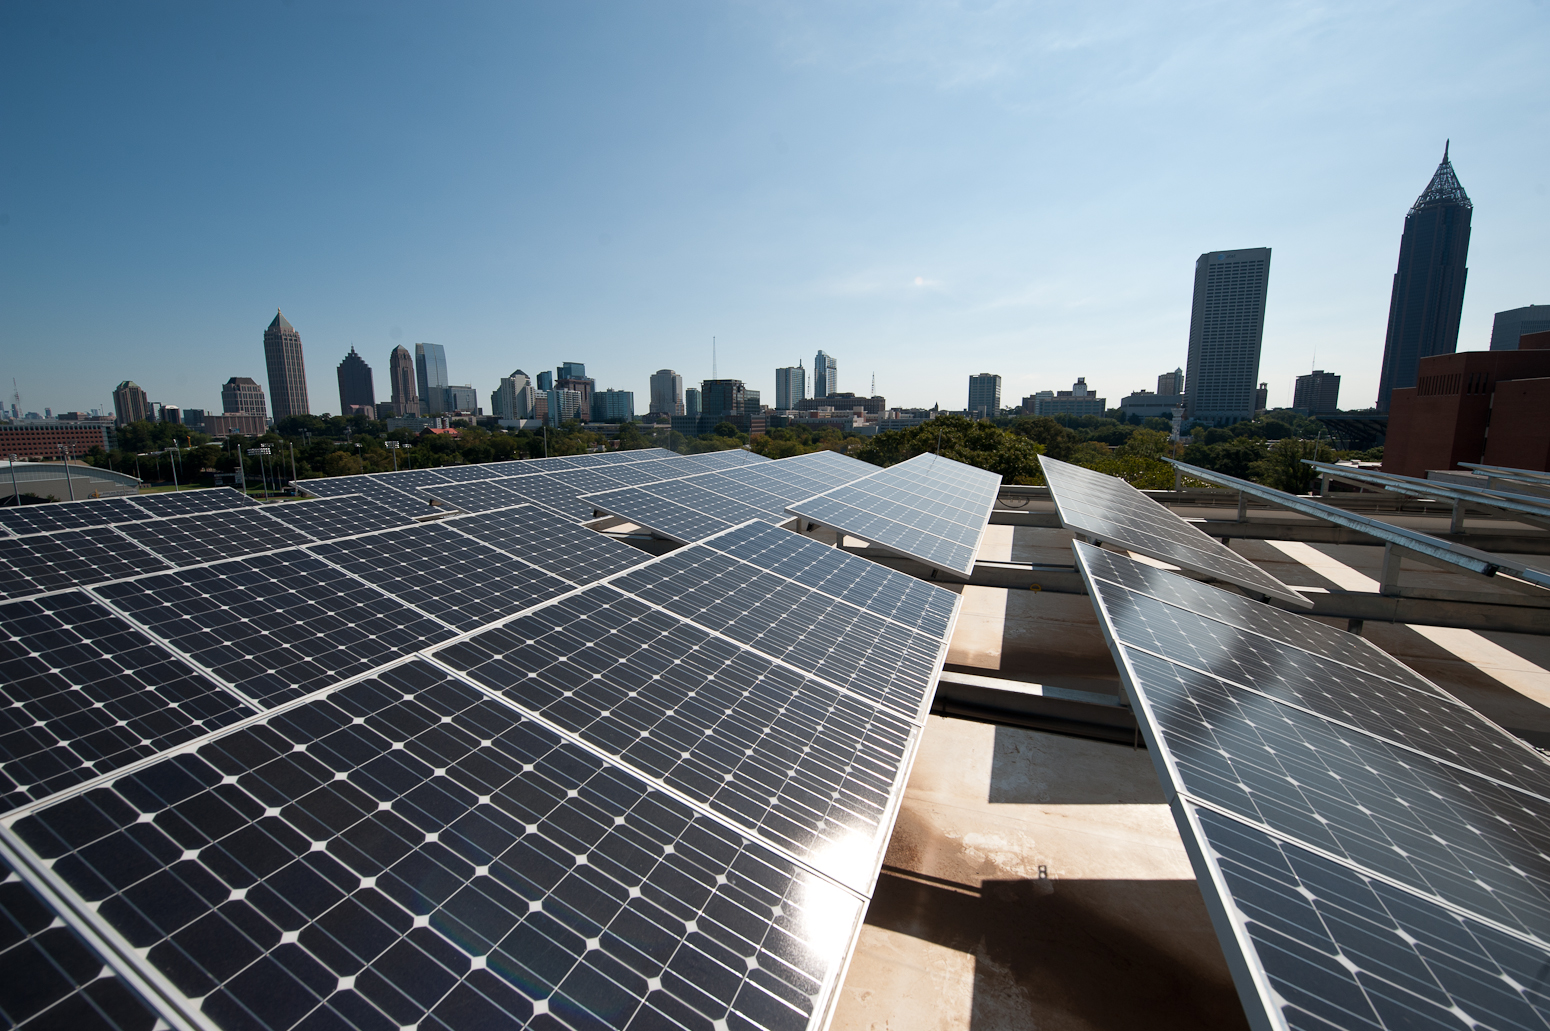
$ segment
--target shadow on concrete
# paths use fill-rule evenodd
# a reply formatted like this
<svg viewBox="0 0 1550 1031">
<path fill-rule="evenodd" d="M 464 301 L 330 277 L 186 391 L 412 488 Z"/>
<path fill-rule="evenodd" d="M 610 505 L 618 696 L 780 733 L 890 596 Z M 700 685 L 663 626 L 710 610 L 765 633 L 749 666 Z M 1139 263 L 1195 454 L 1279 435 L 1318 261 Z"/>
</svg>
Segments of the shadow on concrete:
<svg viewBox="0 0 1550 1031">
<path fill-rule="evenodd" d="M 1166 798 L 1157 779 L 1149 752 L 1126 744 L 1042 733 L 1032 730 L 1001 725 L 995 731 L 988 799 L 989 803 L 1020 804 L 1166 804 Z"/>
<path fill-rule="evenodd" d="M 866 923 L 975 956 L 971 1031 L 1010 1031 L 1059 1028 L 1240 1029 L 1249 1027 L 1195 882 L 1176 880 L 1131 881 L 1037 880 L 985 881 L 980 889 L 885 868 L 866 916 Z M 1166 941 L 1145 934 L 1143 929 L 1163 930 Z"/>
</svg>

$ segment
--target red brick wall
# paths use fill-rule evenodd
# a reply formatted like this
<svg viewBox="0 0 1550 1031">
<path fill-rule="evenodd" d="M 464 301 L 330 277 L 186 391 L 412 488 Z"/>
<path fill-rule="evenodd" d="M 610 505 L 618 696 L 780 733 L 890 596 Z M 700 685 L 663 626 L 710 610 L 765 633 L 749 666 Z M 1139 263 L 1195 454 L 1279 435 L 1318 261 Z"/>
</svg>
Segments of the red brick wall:
<svg viewBox="0 0 1550 1031">
<path fill-rule="evenodd" d="M 1550 472 L 1550 377 L 1499 382 L 1496 387 L 1484 462 L 1488 464 Z"/>
<path fill-rule="evenodd" d="M 1515 415 L 1506 428 L 1498 430 L 1492 406 L 1493 392 L 1500 391 L 1506 382 L 1550 377 L 1550 348 L 1513 351 L 1477 351 L 1427 357 L 1420 360 L 1416 387 L 1393 391 L 1385 449 L 1383 471 L 1422 478 L 1429 469 L 1454 469 L 1462 461 L 1541 468 L 1487 458 L 1487 425 L 1493 442 L 1504 448 L 1522 437 L 1531 453 L 1536 431 L 1525 427 Z"/>
</svg>

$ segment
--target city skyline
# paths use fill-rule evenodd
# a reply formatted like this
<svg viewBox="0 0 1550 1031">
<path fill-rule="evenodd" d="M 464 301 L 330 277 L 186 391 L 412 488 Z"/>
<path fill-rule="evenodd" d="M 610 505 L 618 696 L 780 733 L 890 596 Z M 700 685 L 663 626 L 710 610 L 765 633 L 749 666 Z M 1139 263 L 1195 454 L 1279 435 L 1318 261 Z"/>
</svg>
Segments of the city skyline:
<svg viewBox="0 0 1550 1031">
<path fill-rule="evenodd" d="M 1290 404 L 1293 379 L 1339 354 L 1348 405 L 1375 398 L 1401 217 L 1445 139 L 1477 205 L 1459 348 L 1485 349 L 1494 313 L 1541 302 L 1547 262 L 1535 230 L 1550 213 L 1550 119 L 1531 98 L 1550 94 L 1543 7 L 1436 5 L 1414 9 L 1265 7 L 1252 18 L 1207 6 L 1180 14 L 1138 6 L 1099 12 L 929 7 L 849 16 L 823 8 L 623 11 L 603 29 L 573 11 L 373 12 L 348 27 L 312 9 L 211 10 L 189 19 L 145 18 L 104 6 L 78 21 L 35 7 L 0 12 L 18 54 L 0 76 L 38 102 L 15 111 L 9 197 L 0 207 L 0 289 L 15 340 L 0 376 L 18 379 L 26 410 L 108 409 L 112 384 L 131 377 L 164 402 L 214 410 L 217 386 L 234 374 L 266 379 L 250 327 L 282 305 L 320 358 L 307 373 L 310 397 L 331 397 L 330 365 L 352 345 L 377 369 L 395 345 L 433 339 L 456 351 L 456 378 L 486 392 L 513 368 L 583 354 L 598 385 L 645 393 L 651 371 L 671 365 L 690 383 L 710 378 L 710 338 L 718 338 L 719 370 L 774 396 L 772 353 L 840 354 L 849 384 L 869 383 L 901 406 L 955 405 L 959 377 L 938 375 L 941 354 L 1004 374 L 1009 398 L 1090 376 L 1120 397 L 1185 359 L 1190 258 L 1225 241 L 1265 243 L 1278 255 L 1261 370 L 1274 406 Z M 284 139 L 293 172 L 277 178 L 249 159 L 254 135 Z M 380 59 L 410 37 L 433 55 L 407 80 Z M 276 35 L 290 40 L 279 80 L 245 58 Z M 1242 85 L 1213 97 L 1213 118 L 1197 117 L 1202 91 L 1225 79 Z"/>
</svg>

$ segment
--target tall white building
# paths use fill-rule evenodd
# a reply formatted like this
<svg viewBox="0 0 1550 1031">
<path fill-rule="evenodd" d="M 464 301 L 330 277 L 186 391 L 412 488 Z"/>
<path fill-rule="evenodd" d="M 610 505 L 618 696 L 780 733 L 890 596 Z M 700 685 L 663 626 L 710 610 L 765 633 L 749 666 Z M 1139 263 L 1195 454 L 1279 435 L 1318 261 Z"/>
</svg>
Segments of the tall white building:
<svg viewBox="0 0 1550 1031">
<path fill-rule="evenodd" d="M 517 420 L 534 418 L 535 390 L 527 375 L 520 369 L 499 381 L 499 387 L 491 394 L 491 412 L 497 419 Z"/>
<path fill-rule="evenodd" d="M 813 398 L 825 397 L 838 393 L 837 374 L 837 363 L 835 359 L 821 350 L 815 355 L 815 366 L 813 372 Z"/>
<path fill-rule="evenodd" d="M 1001 387 L 1001 376 L 988 373 L 969 376 L 968 401 L 967 411 L 972 418 L 991 418 L 997 415 L 1000 409 Z"/>
<path fill-rule="evenodd" d="M 807 396 L 806 371 L 800 363 L 797 367 L 776 368 L 776 398 L 775 409 L 779 411 L 793 410 L 797 401 L 805 400 Z"/>
<path fill-rule="evenodd" d="M 1203 254 L 1197 259 L 1187 362 L 1187 418 L 1227 423 L 1254 418 L 1271 254 L 1271 248 L 1256 248 Z"/>
<path fill-rule="evenodd" d="M 650 399 L 648 411 L 653 414 L 684 415 L 683 377 L 672 369 L 661 369 L 650 377 Z"/>
<path fill-rule="evenodd" d="M 558 427 L 567 421 L 577 419 L 581 411 L 582 397 L 581 392 L 571 389 L 557 388 L 547 391 L 547 406 L 546 419 L 549 425 Z"/>
</svg>

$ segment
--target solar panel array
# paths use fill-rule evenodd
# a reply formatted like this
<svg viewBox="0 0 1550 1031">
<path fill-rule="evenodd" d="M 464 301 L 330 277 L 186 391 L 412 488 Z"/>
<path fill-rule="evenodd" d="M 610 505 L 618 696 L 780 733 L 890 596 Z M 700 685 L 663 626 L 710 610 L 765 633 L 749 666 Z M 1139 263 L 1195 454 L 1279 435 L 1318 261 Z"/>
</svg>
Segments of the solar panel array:
<svg viewBox="0 0 1550 1031">
<path fill-rule="evenodd" d="M 1 804 L 0 1013 L 17 1025 L 86 1027 L 633 1027 L 815 1029 L 825 1024 L 872 888 L 957 610 L 954 594 L 756 521 L 658 559 L 534 506 L 520 504 L 420 523 L 410 490 L 351 476 L 348 493 L 316 483 L 321 500 L 34 534 L 28 597 L 0 603 Z M 103 533 L 143 559 L 90 586 L 44 576 L 39 540 Z M 555 460 L 557 483 L 615 464 L 605 455 Z"/>
<path fill-rule="evenodd" d="M 1544 972 L 1550 969 L 1550 761 L 1360 638 L 1079 542 L 1075 552 L 1198 875 L 1252 1024 L 1274 1028 L 1543 1027 L 1550 1019 Z"/>
<path fill-rule="evenodd" d="M 787 511 L 811 523 L 822 525 L 948 572 L 969 577 L 1001 480 L 1000 476 L 932 454 L 923 454 L 788 507 Z"/>
<path fill-rule="evenodd" d="M 1042 456 L 1041 464 L 1062 525 L 1094 542 L 1112 542 L 1139 554 L 1243 587 L 1258 594 L 1302 607 L 1311 607 L 1311 602 L 1272 576 L 1152 500 L 1121 479 Z"/>
<path fill-rule="evenodd" d="M 741 452 L 719 452 L 683 460 L 716 458 L 716 464 L 727 467 L 719 471 L 683 476 L 677 479 L 588 495 L 580 499 L 595 510 L 610 514 L 682 544 L 700 541 L 754 518 L 777 526 L 790 521 L 787 505 L 875 472 L 875 467 L 827 450 L 781 460 L 777 471 L 772 465 L 716 457 Z"/>
</svg>

